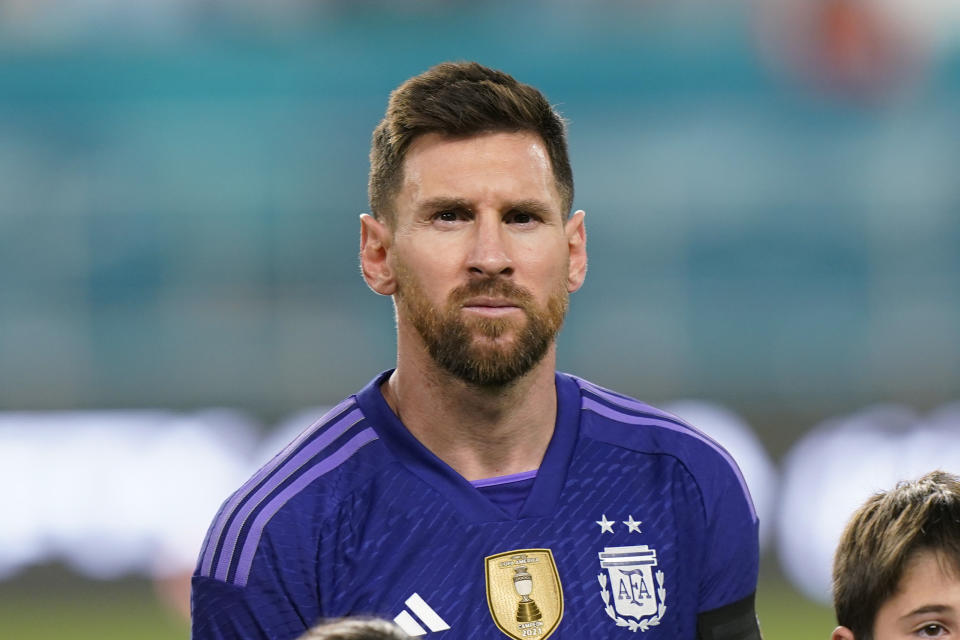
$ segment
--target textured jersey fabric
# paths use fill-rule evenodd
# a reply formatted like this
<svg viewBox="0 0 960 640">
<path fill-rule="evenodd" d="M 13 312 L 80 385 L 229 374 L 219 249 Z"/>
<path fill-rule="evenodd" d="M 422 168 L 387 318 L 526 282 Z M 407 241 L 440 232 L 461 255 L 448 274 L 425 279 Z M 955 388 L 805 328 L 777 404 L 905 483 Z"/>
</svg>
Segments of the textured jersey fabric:
<svg viewBox="0 0 960 640">
<path fill-rule="evenodd" d="M 566 640 L 632 638 L 681 640 L 696 637 L 697 615 L 741 600 L 755 592 L 758 567 L 757 518 L 740 471 L 724 449 L 680 419 L 567 374 L 556 374 L 558 405 L 554 436 L 518 513 L 507 513 L 418 442 L 391 411 L 379 390 L 389 371 L 334 408 L 275 457 L 224 503 L 207 533 L 193 580 L 192 631 L 195 640 L 231 638 L 294 639 L 320 618 L 365 614 L 397 620 L 410 634 L 438 640 L 550 637 Z"/>
</svg>

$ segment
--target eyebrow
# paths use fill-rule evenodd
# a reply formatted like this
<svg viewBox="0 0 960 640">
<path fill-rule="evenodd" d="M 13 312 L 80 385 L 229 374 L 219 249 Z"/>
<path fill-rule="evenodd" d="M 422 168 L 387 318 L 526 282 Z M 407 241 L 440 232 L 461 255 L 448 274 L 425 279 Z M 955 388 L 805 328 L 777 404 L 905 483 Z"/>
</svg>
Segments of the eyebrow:
<svg viewBox="0 0 960 640">
<path fill-rule="evenodd" d="M 416 208 L 421 211 L 433 211 L 447 209 L 473 210 L 471 203 L 466 199 L 454 197 L 440 196 L 423 201 Z M 550 206 L 539 200 L 533 199 L 524 199 L 516 201 L 509 202 L 506 210 L 510 211 L 515 210 L 536 214 L 542 217 L 549 217 L 553 212 Z"/>
<path fill-rule="evenodd" d="M 523 212 L 536 214 L 542 217 L 549 217 L 553 212 L 551 208 L 546 204 L 538 200 L 526 199 L 512 203 L 509 210 L 518 210 Z"/>
<path fill-rule="evenodd" d="M 922 606 L 908 613 L 901 617 L 902 619 L 918 615 L 924 614 L 937 613 L 935 614 L 949 613 L 953 612 L 953 607 L 948 605 L 934 604 Z"/>
<path fill-rule="evenodd" d="M 447 209 L 471 209 L 470 203 L 466 199 L 453 197 L 440 196 L 429 199 L 417 205 L 417 209 L 421 211 L 429 211 Z"/>
</svg>

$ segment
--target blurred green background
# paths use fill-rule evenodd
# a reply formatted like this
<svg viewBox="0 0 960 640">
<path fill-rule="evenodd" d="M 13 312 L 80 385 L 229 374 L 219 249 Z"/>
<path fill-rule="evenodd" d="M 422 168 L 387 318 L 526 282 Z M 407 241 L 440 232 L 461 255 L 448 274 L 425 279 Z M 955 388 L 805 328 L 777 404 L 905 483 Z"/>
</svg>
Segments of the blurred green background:
<svg viewBox="0 0 960 640">
<path fill-rule="evenodd" d="M 900 402 L 924 411 L 955 399 L 960 385 L 960 151 L 956 126 L 960 103 L 960 21 L 950 3 L 861 3 L 850 0 L 477 2 L 277 2 L 0 0 L 0 412 L 157 407 L 182 411 L 227 405 L 270 425 L 300 407 L 335 403 L 392 363 L 394 342 L 390 304 L 365 290 L 357 270 L 358 214 L 365 210 L 368 140 L 395 85 L 443 59 L 475 59 L 541 88 L 569 121 L 577 207 L 586 209 L 591 257 L 588 283 L 575 297 L 559 346 L 560 367 L 655 404 L 681 397 L 709 398 L 744 416 L 776 463 L 820 421 L 878 402 Z M 0 636 L 7 638 L 175 638 L 187 634 L 186 623 L 156 597 L 156 585 L 139 576 L 90 581 L 53 560 L 0 579 Z M 771 549 L 764 557 L 758 608 L 768 639 L 825 638 L 833 627 L 832 614 L 793 591 Z"/>
</svg>

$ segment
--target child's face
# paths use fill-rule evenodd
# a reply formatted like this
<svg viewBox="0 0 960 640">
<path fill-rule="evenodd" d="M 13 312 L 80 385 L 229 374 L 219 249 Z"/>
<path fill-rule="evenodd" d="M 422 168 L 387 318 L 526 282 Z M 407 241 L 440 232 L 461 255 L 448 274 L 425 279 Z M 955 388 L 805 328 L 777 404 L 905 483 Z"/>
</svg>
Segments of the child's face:
<svg viewBox="0 0 960 640">
<path fill-rule="evenodd" d="M 874 627 L 875 640 L 887 640 L 935 638 L 941 640 L 960 640 L 960 570 L 945 571 L 936 554 L 931 551 L 920 551 L 908 563 L 895 594 L 879 608 Z"/>
</svg>

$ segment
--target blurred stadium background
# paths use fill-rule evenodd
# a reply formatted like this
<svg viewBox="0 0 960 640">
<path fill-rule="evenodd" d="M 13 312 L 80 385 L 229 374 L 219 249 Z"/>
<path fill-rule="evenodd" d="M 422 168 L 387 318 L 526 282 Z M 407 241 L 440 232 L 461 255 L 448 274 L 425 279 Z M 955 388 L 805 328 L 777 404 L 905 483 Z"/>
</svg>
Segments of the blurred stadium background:
<svg viewBox="0 0 960 640">
<path fill-rule="evenodd" d="M 174 638 L 186 635 L 184 585 L 204 531 L 220 500 L 289 436 L 393 362 L 391 306 L 364 288 L 357 271 L 358 214 L 366 209 L 367 143 L 391 89 L 405 78 L 445 59 L 476 59 L 540 87 L 568 119 L 578 207 L 587 209 L 592 268 L 561 336 L 560 367 L 687 416 L 730 448 L 742 462 L 763 519 L 764 554 L 758 609 L 768 639 L 826 638 L 832 628 L 828 576 L 833 544 L 846 517 L 869 493 L 938 466 L 960 472 L 960 6 L 953 0 L 734 0 L 500 2 L 241 0 L 0 0 L 0 638 Z"/>
</svg>

